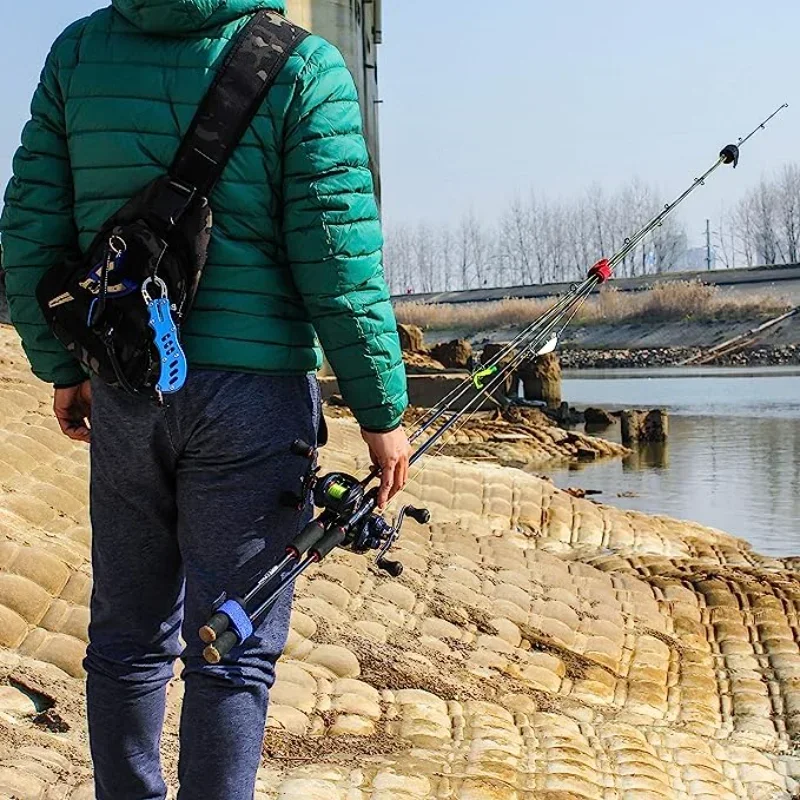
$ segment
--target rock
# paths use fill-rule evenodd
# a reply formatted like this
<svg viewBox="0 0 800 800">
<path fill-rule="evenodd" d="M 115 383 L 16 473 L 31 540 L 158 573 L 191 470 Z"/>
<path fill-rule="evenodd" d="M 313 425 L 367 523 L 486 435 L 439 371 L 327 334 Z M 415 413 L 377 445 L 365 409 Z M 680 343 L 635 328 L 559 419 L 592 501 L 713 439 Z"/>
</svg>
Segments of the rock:
<svg viewBox="0 0 800 800">
<path fill-rule="evenodd" d="M 336 645 L 319 645 L 307 658 L 307 663 L 323 666 L 337 677 L 342 678 L 356 678 L 360 673 L 360 668 L 358 660 L 352 652 L 344 647 Z"/>
<path fill-rule="evenodd" d="M 494 359 L 501 351 L 505 349 L 505 345 L 494 343 L 488 343 L 483 348 L 481 354 L 481 361 L 484 363 L 488 363 Z"/>
<path fill-rule="evenodd" d="M 480 358 L 481 364 L 489 364 L 493 362 L 498 355 L 505 347 L 505 345 L 490 343 L 483 348 Z M 516 381 L 514 376 L 507 376 L 497 387 L 497 393 L 507 396 L 516 395 Z M 500 366 L 508 359 L 501 359 Z"/>
<path fill-rule="evenodd" d="M 10 685 L 6 686 L 0 686 L 0 713 L 8 714 L 19 717 L 34 716 L 37 712 L 36 705 L 31 697 L 22 691 Z"/>
<path fill-rule="evenodd" d="M 402 351 L 415 353 L 425 351 L 424 341 L 424 337 L 422 329 L 414 325 L 398 324 L 398 330 Z"/>
<path fill-rule="evenodd" d="M 522 380 L 525 399 L 545 402 L 550 407 L 557 407 L 561 402 L 561 387 L 562 373 L 558 354 L 550 353 L 525 362 L 520 367 L 517 371 L 517 377 Z"/>
<path fill-rule="evenodd" d="M 446 368 L 443 364 L 424 352 L 411 352 L 403 351 L 403 359 L 407 374 L 427 374 L 441 372 Z"/>
<path fill-rule="evenodd" d="M 602 409 L 590 407 L 584 410 L 584 419 L 586 424 L 599 428 L 609 427 L 615 423 L 615 418 L 608 412 Z"/>
<path fill-rule="evenodd" d="M 350 736 L 372 736 L 375 732 L 375 724 L 373 720 L 354 714 L 341 714 L 335 721 L 328 731 L 329 735 L 335 736 L 339 735 Z"/>
<path fill-rule="evenodd" d="M 625 445 L 634 442 L 664 442 L 668 437 L 668 421 L 667 412 L 661 409 L 648 410 L 632 410 L 624 411 L 621 417 L 621 426 L 622 440 Z"/>
<path fill-rule="evenodd" d="M 431 349 L 430 353 L 432 357 L 441 363 L 446 368 L 452 368 L 463 369 L 467 368 L 472 357 L 472 347 L 466 340 L 460 339 L 437 345 Z"/>
<path fill-rule="evenodd" d="M 563 490 L 568 494 L 573 497 L 581 499 L 591 496 L 603 494 L 602 490 L 586 489 L 578 487 L 570 487 Z"/>
<path fill-rule="evenodd" d="M 562 427 L 569 427 L 578 424 L 583 421 L 583 415 L 575 409 L 569 406 L 567 402 L 563 400 L 558 407 L 546 410 L 547 415 Z"/>
<path fill-rule="evenodd" d="M 37 800 L 43 796 L 45 787 L 41 779 L 25 771 L 13 769 L 9 767 L 0 766 L 0 797 L 14 799 L 19 798 L 23 800 Z"/>
</svg>

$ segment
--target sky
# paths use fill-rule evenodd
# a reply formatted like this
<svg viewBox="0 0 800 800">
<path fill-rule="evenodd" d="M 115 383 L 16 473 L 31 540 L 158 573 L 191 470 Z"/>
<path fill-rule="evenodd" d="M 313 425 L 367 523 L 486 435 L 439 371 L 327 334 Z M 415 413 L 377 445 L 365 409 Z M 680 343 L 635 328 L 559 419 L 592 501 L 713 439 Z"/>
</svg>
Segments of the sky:
<svg viewBox="0 0 800 800">
<path fill-rule="evenodd" d="M 636 177 L 658 188 L 665 201 L 674 197 L 715 160 L 721 146 L 746 134 L 784 101 L 791 107 L 743 150 L 740 169 L 722 173 L 688 201 L 682 212 L 693 245 L 702 243 L 706 217 L 715 228 L 724 208 L 730 208 L 747 190 L 794 158 L 793 147 L 800 132 L 799 69 L 797 63 L 800 4 L 795 0 L 670 0 L 572 0 L 563 3 L 532 0 L 384 0 L 384 42 L 379 55 L 384 215 L 387 223 L 451 224 L 470 211 L 492 223 L 512 198 L 533 190 L 552 199 L 576 197 L 595 183 L 612 190 Z M 5 184 L 39 71 L 52 41 L 68 23 L 105 4 L 94 0 L 38 0 L 34 3 L 14 3 L 14 12 L 4 16 L 0 62 L 3 113 L 0 117 L 0 183 Z"/>
</svg>

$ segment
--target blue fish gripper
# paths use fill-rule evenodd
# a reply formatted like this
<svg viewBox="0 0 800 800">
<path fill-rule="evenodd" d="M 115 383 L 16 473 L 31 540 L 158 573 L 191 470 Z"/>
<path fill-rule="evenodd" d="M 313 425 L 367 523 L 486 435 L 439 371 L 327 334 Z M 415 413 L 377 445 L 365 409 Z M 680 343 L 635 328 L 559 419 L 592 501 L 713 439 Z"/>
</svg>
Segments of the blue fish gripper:
<svg viewBox="0 0 800 800">
<path fill-rule="evenodd" d="M 180 390 L 185 384 L 188 373 L 188 363 L 184 352 L 180 344 L 177 327 L 173 319 L 166 285 L 160 278 L 156 277 L 145 282 L 142 287 L 142 293 L 149 313 L 149 324 L 154 332 L 154 343 L 158 351 L 161 367 L 159 380 L 155 389 L 161 394 L 173 394 Z M 161 294 L 157 299 L 150 296 L 149 287 L 152 282 L 159 287 Z"/>
</svg>

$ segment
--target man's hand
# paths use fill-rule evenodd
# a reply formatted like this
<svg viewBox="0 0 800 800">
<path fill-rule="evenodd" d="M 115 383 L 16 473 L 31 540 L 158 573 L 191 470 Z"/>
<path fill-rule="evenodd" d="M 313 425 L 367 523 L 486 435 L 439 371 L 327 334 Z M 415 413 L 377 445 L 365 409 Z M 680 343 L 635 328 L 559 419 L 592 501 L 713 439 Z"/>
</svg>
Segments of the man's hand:
<svg viewBox="0 0 800 800">
<path fill-rule="evenodd" d="M 382 509 L 403 487 L 407 481 L 409 469 L 409 460 L 412 451 L 406 434 L 401 426 L 392 432 L 384 433 L 373 433 L 362 430 L 362 437 L 368 446 L 373 465 L 381 469 L 381 481 L 378 497 L 378 507 Z"/>
<path fill-rule="evenodd" d="M 66 388 L 55 388 L 54 393 L 54 412 L 62 432 L 72 440 L 90 443 L 91 386 L 88 379 L 77 386 Z"/>
</svg>

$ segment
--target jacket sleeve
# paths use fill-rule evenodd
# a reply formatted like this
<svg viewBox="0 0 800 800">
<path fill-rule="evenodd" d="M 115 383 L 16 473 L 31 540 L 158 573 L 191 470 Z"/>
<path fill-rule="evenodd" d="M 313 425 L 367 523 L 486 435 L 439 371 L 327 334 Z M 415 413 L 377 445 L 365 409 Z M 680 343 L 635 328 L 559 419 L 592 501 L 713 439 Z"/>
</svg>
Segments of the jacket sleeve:
<svg viewBox="0 0 800 800">
<path fill-rule="evenodd" d="M 0 223 L 3 259 L 10 315 L 17 330 L 35 375 L 45 381 L 56 384 L 74 384 L 85 376 L 79 364 L 53 336 L 39 308 L 35 295 L 37 285 L 44 272 L 78 253 L 77 234 L 73 219 L 73 188 L 66 137 L 63 100 L 58 80 L 56 43 L 47 60 L 31 105 L 31 117 L 22 134 L 22 144 L 14 158 L 12 179 L 6 191 L 4 209 Z"/>
<path fill-rule="evenodd" d="M 286 121 L 284 149 L 284 235 L 292 275 L 328 359 L 338 379 L 340 391 L 362 427 L 379 432 L 397 427 L 407 404 L 406 378 L 394 314 L 382 268 L 383 239 L 355 85 L 340 53 L 325 41 L 312 36 L 301 47 L 303 52 L 311 51 L 298 78 Z"/>
</svg>

